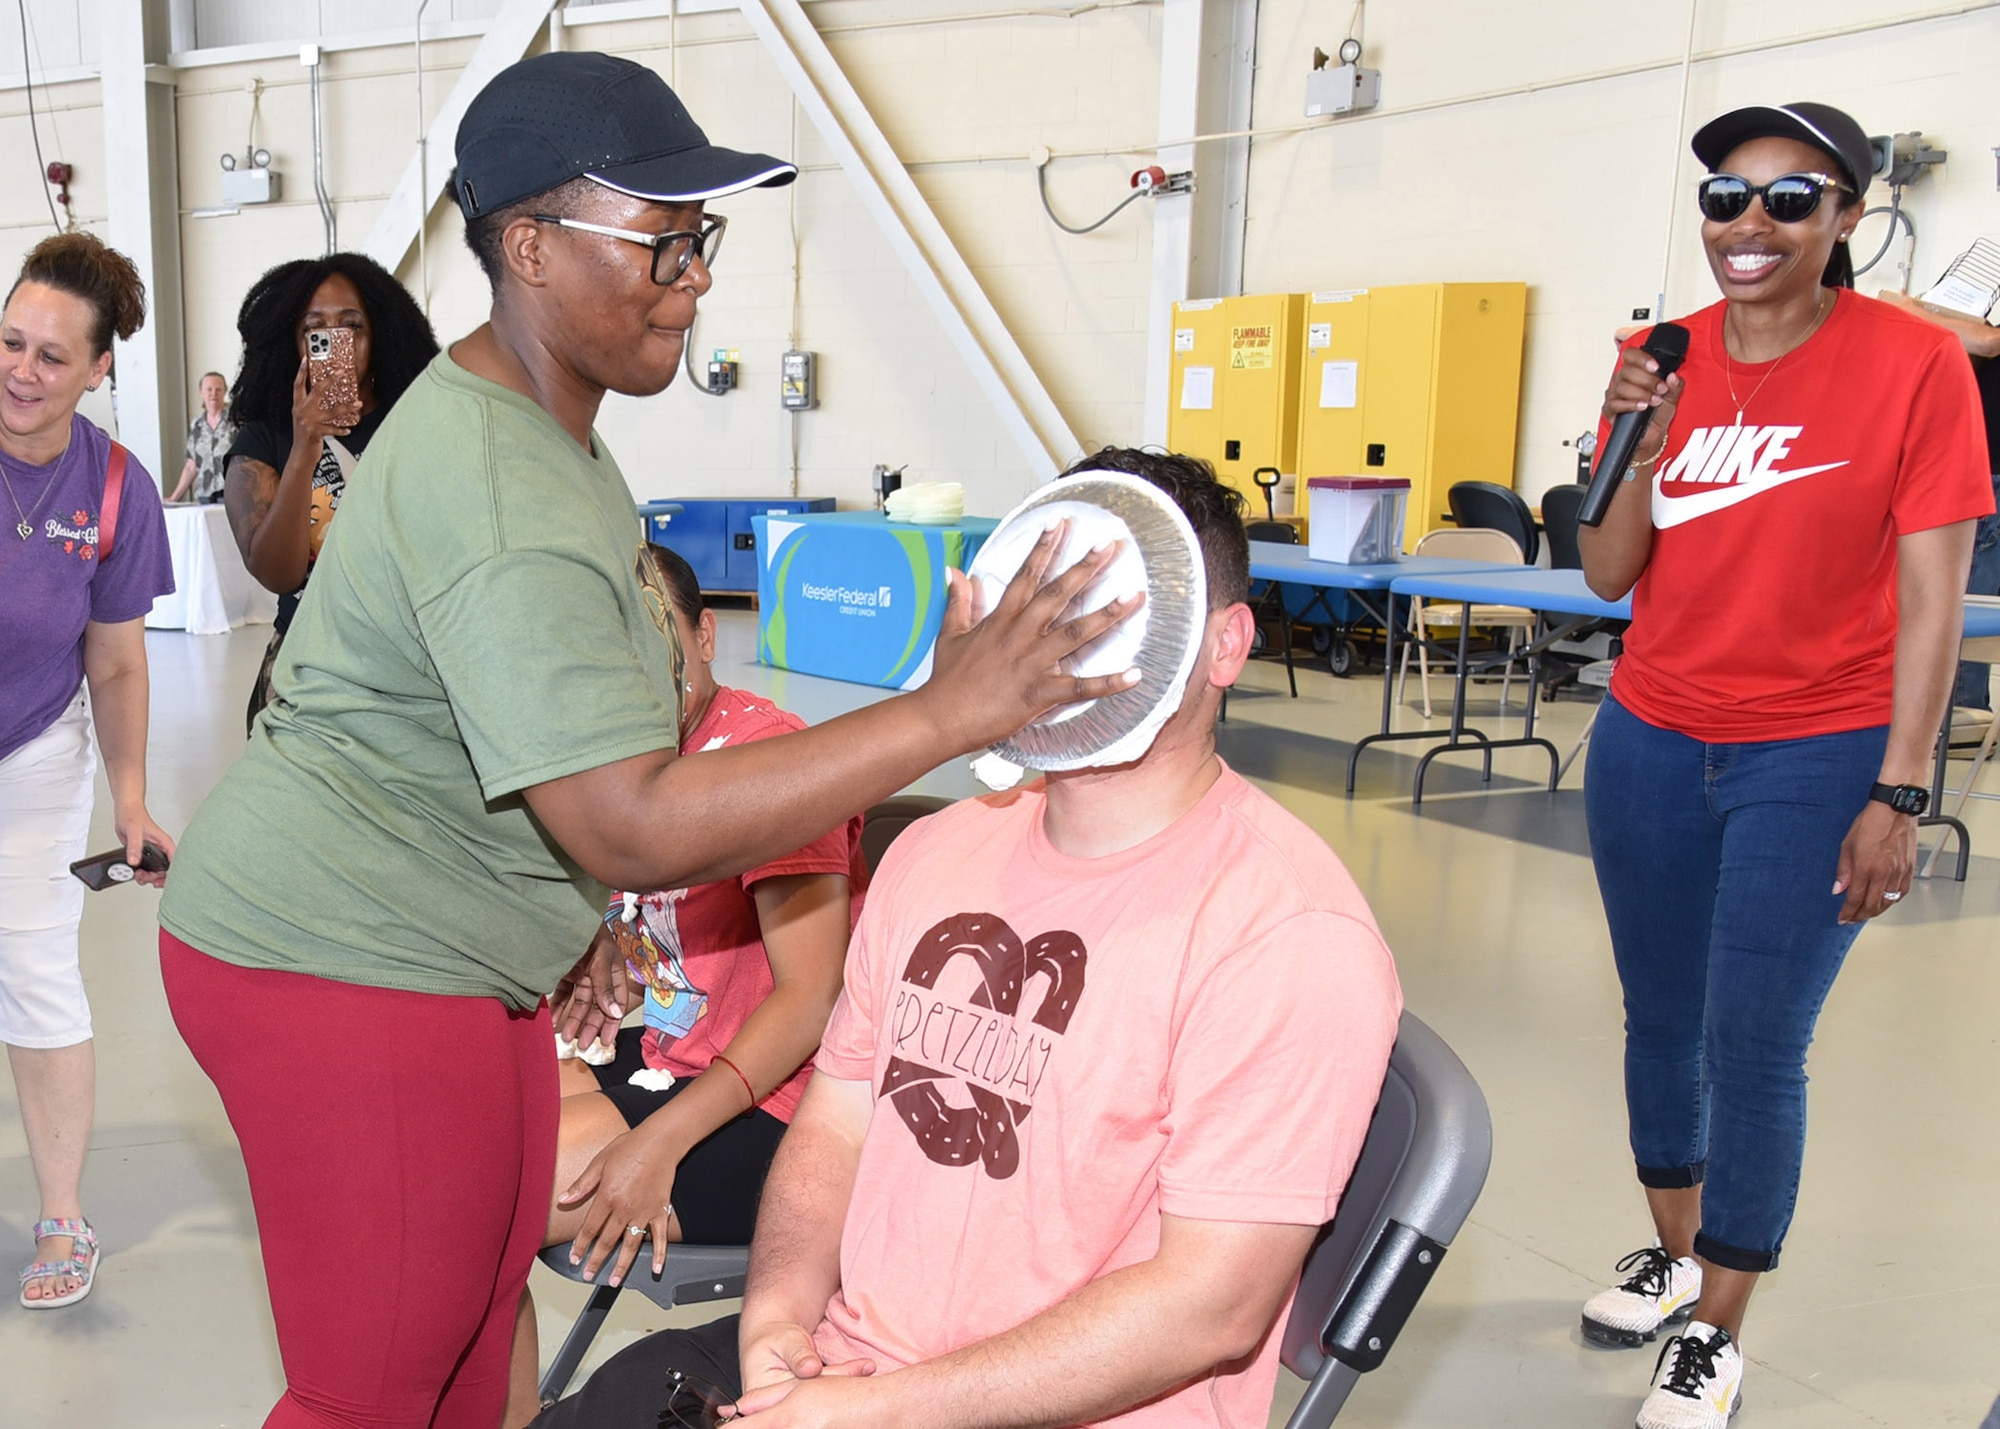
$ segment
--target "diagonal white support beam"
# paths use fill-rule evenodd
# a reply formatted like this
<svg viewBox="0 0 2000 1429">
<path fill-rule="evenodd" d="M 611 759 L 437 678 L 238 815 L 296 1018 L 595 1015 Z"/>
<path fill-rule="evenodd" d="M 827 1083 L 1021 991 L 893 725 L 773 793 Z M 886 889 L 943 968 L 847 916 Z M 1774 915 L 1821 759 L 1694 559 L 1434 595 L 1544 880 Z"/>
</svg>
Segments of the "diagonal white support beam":
<svg viewBox="0 0 2000 1429">
<path fill-rule="evenodd" d="M 505 0 L 418 145 L 371 231 L 362 251 L 393 273 L 407 256 L 451 172 L 457 128 L 473 98 L 501 71 L 524 56 L 559 0 Z"/>
<path fill-rule="evenodd" d="M 797 0 L 740 0 L 742 14 L 769 52 L 816 129 L 835 154 L 874 219 L 992 403 L 1038 481 L 1049 479 L 1082 453 L 1080 443 L 976 279 Z"/>
</svg>

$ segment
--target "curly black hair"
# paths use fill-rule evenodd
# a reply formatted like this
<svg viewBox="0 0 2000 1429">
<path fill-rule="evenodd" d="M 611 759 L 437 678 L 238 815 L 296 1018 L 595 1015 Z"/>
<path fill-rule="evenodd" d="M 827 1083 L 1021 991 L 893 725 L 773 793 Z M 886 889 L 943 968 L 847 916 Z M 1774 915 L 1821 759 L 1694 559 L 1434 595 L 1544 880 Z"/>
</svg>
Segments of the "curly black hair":
<svg viewBox="0 0 2000 1429">
<path fill-rule="evenodd" d="M 237 327 L 245 346 L 242 363 L 230 400 L 230 417 L 237 423 L 261 421 L 290 425 L 293 386 L 299 365 L 297 324 L 319 285 L 337 273 L 352 282 L 371 321 L 370 372 L 377 409 L 390 409 L 440 349 L 430 323 L 414 299 L 393 275 L 365 255 L 343 252 L 316 258 L 292 260 L 268 270 L 249 290 L 238 313 Z"/>
<path fill-rule="evenodd" d="M 1249 549 L 1243 518 L 1247 503 L 1241 493 L 1221 481 L 1207 460 L 1158 450 L 1107 446 L 1071 466 L 1063 476 L 1089 471 L 1113 471 L 1140 477 L 1168 494 L 1188 519 L 1203 552 L 1210 610 L 1219 610 L 1249 598 Z"/>
</svg>

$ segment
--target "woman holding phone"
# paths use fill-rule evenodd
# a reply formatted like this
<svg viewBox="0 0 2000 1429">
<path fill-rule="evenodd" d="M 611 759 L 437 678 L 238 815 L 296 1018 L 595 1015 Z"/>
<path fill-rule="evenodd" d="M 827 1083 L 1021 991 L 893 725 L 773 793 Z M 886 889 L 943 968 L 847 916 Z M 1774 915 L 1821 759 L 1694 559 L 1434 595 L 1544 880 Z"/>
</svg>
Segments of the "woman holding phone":
<svg viewBox="0 0 2000 1429">
<path fill-rule="evenodd" d="M 248 719 L 252 724 L 269 697 L 269 675 L 350 474 L 387 412 L 439 349 L 430 324 L 407 290 L 373 260 L 359 254 L 339 253 L 281 264 L 264 274 L 246 295 L 237 320 L 245 351 L 229 412 L 239 431 L 226 459 L 224 500 L 237 542 L 252 576 L 280 597 L 275 629 L 250 698 Z"/>
<path fill-rule="evenodd" d="M 0 315 L 0 674 L 0 1020 L 40 1199 L 33 1259 L 21 1273 L 20 1304 L 32 1310 L 75 1304 L 90 1293 L 98 1260 L 96 1233 L 81 1213 L 81 1180 L 94 1112 L 95 1044 L 77 953 L 84 890 L 67 866 L 85 856 L 97 759 L 90 732 L 103 755 L 117 838 L 134 868 L 149 841 L 170 855 L 175 845 L 146 810 L 148 672 L 143 624 L 155 598 L 175 586 L 158 486 L 140 464 L 75 409 L 81 395 L 104 382 L 112 364 L 112 338 L 129 339 L 145 321 L 145 290 L 131 261 L 86 232 L 47 238 L 30 252 Z M 139 880 L 158 885 L 162 875 L 144 871 Z"/>
<path fill-rule="evenodd" d="M 1632 594 L 1633 620 L 1590 746 L 1586 793 L 1592 852 L 1624 994 L 1629 1139 L 1657 1239 L 1618 1264 L 1629 1277 L 1585 1304 L 1582 1333 L 1600 1344 L 1634 1347 L 1687 1320 L 1661 1350 L 1638 1429 L 1722 1429 L 1741 1398 L 1743 1315 L 1760 1274 L 1776 1267 L 1796 1201 L 1805 1140 L 1805 1058 L 1823 1002 L 1861 925 L 1908 894 L 1932 753 L 1955 670 L 1974 520 L 1994 509 L 1973 374 L 1949 334 L 1854 291 L 1848 248 L 1873 166 L 1869 143 L 1854 119 L 1824 104 L 1737 109 L 1698 130 L 1692 149 L 1710 171 L 1697 188 L 1703 246 L 1724 300 L 1681 321 L 1691 338 L 1685 366 L 1664 381 L 1635 334 L 1604 396 L 1604 421 L 1650 408 L 1652 417 L 1602 525 L 1581 534 L 1585 579 L 1605 599 Z"/>
</svg>

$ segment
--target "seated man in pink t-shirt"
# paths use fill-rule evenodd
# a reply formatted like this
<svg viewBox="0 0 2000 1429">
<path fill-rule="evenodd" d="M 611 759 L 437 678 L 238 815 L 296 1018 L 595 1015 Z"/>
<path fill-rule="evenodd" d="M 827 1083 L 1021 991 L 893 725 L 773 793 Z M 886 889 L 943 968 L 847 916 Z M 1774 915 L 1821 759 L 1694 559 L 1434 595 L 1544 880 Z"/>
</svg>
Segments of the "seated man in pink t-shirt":
<svg viewBox="0 0 2000 1429">
<path fill-rule="evenodd" d="M 759 1214 L 743 1314 L 691 1331 L 664 1331 L 623 1351 L 537 1425 L 655 1429 L 673 1393 L 682 1420 L 699 1424 L 701 1393 L 730 1401 L 753 1429 L 793 1426 L 1262 1426 L 1276 1379 L 1280 1322 L 1316 1228 L 1333 1214 L 1378 1098 L 1401 1007 L 1394 965 L 1365 902 L 1340 862 L 1310 830 L 1226 767 L 1215 752 L 1214 720 L 1253 640 L 1241 499 L 1192 459 L 1108 449 L 1082 465 L 1142 475 L 1175 497 L 1203 545 L 1211 608 L 1182 706 L 1136 763 L 1049 776 L 1043 784 L 961 803 L 909 830 L 885 857 L 854 935 L 844 985 L 804 1099 L 776 1155 Z"/>
</svg>

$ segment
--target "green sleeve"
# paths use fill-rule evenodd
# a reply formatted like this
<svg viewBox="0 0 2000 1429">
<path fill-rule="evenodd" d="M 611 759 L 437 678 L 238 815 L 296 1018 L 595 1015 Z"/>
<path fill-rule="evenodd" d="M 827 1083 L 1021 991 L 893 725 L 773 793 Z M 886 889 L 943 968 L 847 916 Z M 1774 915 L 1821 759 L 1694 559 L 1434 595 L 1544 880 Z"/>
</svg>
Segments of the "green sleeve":
<svg viewBox="0 0 2000 1429">
<path fill-rule="evenodd" d="M 507 551 L 486 559 L 415 613 L 421 634 L 486 798 L 491 801 L 519 789 L 677 744 L 678 713 L 656 689 L 631 641 L 619 598 L 601 569 L 545 551 Z"/>
</svg>

